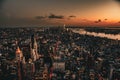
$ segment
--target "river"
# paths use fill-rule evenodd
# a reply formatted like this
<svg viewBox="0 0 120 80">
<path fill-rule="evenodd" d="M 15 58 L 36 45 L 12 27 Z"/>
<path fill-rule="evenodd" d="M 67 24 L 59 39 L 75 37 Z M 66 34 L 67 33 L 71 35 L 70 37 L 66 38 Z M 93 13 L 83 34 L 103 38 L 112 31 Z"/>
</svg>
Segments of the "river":
<svg viewBox="0 0 120 80">
<path fill-rule="evenodd" d="M 76 29 L 72 29 L 72 30 L 74 33 L 78 33 L 84 35 L 91 35 L 97 37 L 108 38 L 109 39 L 120 40 L 120 34 L 114 34 L 116 35 L 112 34 L 99 33 L 93 32 L 89 32 L 83 29 L 78 29 L 80 30 Z"/>
</svg>

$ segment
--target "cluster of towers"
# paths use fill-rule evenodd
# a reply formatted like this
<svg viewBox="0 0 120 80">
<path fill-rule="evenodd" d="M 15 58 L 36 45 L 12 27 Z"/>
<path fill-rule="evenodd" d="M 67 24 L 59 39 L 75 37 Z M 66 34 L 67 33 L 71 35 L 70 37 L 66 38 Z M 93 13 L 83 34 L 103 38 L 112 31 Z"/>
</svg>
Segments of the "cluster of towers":
<svg viewBox="0 0 120 80">
<path fill-rule="evenodd" d="M 39 57 L 38 53 L 38 49 L 36 48 L 38 48 L 36 39 L 34 35 L 31 36 L 30 49 L 30 54 L 32 61 L 36 61 Z M 25 61 L 25 57 L 24 57 L 22 52 L 19 47 L 20 46 L 17 46 L 16 53 L 16 60 L 19 61 Z"/>
<path fill-rule="evenodd" d="M 18 80 L 24 80 L 22 74 L 24 74 L 24 76 L 28 76 L 25 74 L 28 73 L 30 77 L 31 76 L 33 75 L 31 74 L 35 72 L 35 68 L 34 61 L 37 61 L 35 60 L 39 59 L 38 51 L 37 48 L 38 48 L 36 39 L 34 35 L 31 36 L 30 49 L 30 58 L 28 62 L 25 61 L 25 57 L 24 57 L 22 52 L 19 47 L 20 46 L 17 46 L 16 53 L 16 57 L 18 69 L 17 68 L 18 72 L 17 71 L 18 75 Z M 26 70 L 29 69 L 30 68 L 30 70 Z"/>
</svg>

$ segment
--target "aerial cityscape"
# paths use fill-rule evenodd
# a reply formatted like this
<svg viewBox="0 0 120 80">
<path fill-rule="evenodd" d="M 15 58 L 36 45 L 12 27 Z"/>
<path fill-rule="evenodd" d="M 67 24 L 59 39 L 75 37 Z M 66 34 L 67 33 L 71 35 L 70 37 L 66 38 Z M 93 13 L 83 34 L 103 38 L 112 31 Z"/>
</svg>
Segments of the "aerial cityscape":
<svg viewBox="0 0 120 80">
<path fill-rule="evenodd" d="M 119 16 L 120 10 L 120 0 L 0 0 L 0 80 L 120 80 L 120 14 Z"/>
</svg>

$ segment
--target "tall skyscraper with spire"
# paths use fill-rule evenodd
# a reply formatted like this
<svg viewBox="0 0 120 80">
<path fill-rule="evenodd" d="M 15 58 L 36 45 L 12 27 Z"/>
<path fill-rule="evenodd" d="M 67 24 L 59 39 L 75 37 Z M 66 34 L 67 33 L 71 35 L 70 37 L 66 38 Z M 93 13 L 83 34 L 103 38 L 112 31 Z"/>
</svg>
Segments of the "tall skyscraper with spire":
<svg viewBox="0 0 120 80">
<path fill-rule="evenodd" d="M 22 52 L 18 46 L 16 50 L 16 60 L 17 60 L 17 66 L 18 66 L 18 80 L 22 80 L 23 79 L 23 72 L 25 71 L 23 70 L 23 64 L 25 64 L 25 58 L 23 57 L 23 54 Z M 23 63 L 23 64 L 22 63 Z"/>
<path fill-rule="evenodd" d="M 16 60 L 21 62 L 23 58 L 23 54 L 19 47 L 17 47 L 16 52 Z"/>
<path fill-rule="evenodd" d="M 31 37 L 30 50 L 31 58 L 34 62 L 35 61 L 39 58 L 38 53 L 38 49 L 36 48 L 38 48 L 36 39 L 34 35 L 34 33 Z"/>
</svg>

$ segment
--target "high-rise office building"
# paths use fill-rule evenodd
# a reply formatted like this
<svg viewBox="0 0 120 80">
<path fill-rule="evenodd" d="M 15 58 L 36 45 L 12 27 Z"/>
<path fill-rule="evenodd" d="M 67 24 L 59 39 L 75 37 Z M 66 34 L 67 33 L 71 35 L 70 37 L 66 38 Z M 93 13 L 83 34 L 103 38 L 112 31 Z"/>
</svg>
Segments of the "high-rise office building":
<svg viewBox="0 0 120 80">
<path fill-rule="evenodd" d="M 16 60 L 21 62 L 23 58 L 23 54 L 19 47 L 17 47 L 16 52 Z"/>
<path fill-rule="evenodd" d="M 24 60 L 23 54 L 19 47 L 18 46 L 16 50 L 16 54 L 17 66 L 18 70 L 17 68 L 18 74 L 18 80 L 23 80 L 24 76 L 23 75 L 24 72 L 23 67 L 23 63 L 22 65 L 23 61 L 25 64 L 25 58 Z"/>
<path fill-rule="evenodd" d="M 38 52 L 38 49 L 36 48 L 38 48 L 36 39 L 34 35 L 32 35 L 31 37 L 30 50 L 31 58 L 34 62 L 35 61 L 39 58 Z"/>
</svg>

